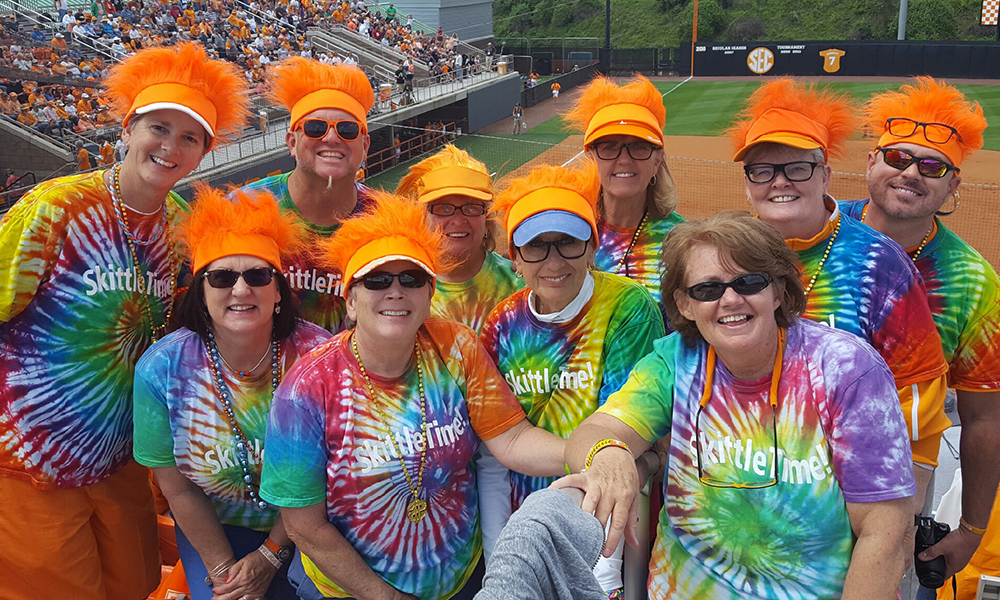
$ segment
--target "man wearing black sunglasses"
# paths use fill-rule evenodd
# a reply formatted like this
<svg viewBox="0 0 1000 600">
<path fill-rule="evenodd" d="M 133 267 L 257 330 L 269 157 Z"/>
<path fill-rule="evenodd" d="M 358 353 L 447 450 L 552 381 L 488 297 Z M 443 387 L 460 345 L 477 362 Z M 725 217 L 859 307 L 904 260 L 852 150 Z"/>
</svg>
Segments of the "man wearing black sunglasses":
<svg viewBox="0 0 1000 600">
<path fill-rule="evenodd" d="M 974 597 L 980 573 L 1000 575 L 997 570 L 982 569 L 976 565 L 995 564 L 1000 552 L 1000 527 L 992 526 L 984 538 L 1000 476 L 1000 372 L 1000 309 L 997 299 L 1000 289 L 1000 277 L 983 257 L 935 217 L 952 214 L 959 204 L 960 163 L 984 144 L 982 134 L 987 124 L 979 104 L 968 101 L 958 89 L 927 78 L 917 78 L 916 83 L 873 97 L 868 106 L 868 126 L 880 135 L 877 148 L 869 153 L 867 178 L 871 199 L 842 203 L 844 212 L 892 238 L 907 251 L 923 278 L 932 312 L 950 368 L 947 382 L 957 393 L 958 410 L 961 421 L 962 519 L 946 538 L 920 555 L 923 561 L 944 555 L 949 576 L 962 569 L 977 552 L 966 570 L 959 574 L 959 597 Z M 947 212 L 941 212 L 950 198 L 954 203 Z"/>
<path fill-rule="evenodd" d="M 371 190 L 355 180 L 355 175 L 366 156 L 370 143 L 365 116 L 375 102 L 372 88 L 364 74 L 354 66 L 325 64 L 303 58 L 291 58 L 272 72 L 272 98 L 291 112 L 290 128 L 286 135 L 286 142 L 296 166 L 293 171 L 265 178 L 244 187 L 245 191 L 265 190 L 277 197 L 283 210 L 292 211 L 304 219 L 314 235 L 320 238 L 329 237 L 343 220 L 361 212 L 368 204 Z M 340 274 L 328 271 L 314 256 L 303 256 L 288 263 L 285 274 L 297 299 L 302 317 L 335 333 L 342 329 L 346 311 L 343 300 L 339 297 Z"/>
</svg>

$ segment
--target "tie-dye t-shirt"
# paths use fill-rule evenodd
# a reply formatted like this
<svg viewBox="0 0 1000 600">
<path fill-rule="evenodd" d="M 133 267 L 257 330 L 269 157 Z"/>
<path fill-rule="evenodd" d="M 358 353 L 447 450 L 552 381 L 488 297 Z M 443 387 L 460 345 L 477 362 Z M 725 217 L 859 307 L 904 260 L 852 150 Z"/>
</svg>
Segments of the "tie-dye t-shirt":
<svg viewBox="0 0 1000 600">
<path fill-rule="evenodd" d="M 481 439 L 492 439 L 526 418 L 472 330 L 458 323 L 429 318 L 417 333 L 426 404 L 426 436 L 423 432 L 417 365 L 413 363 L 401 377 L 390 379 L 369 373 L 377 398 L 372 400 L 351 348 L 353 330 L 342 332 L 301 359 L 281 383 L 274 398 L 267 433 L 261 497 L 281 507 L 303 507 L 325 502 L 328 518 L 371 568 L 392 587 L 425 600 L 446 599 L 458 591 L 470 576 L 482 551 L 475 472 L 470 464 Z M 427 502 L 427 515 L 415 524 L 407 519 L 406 509 L 413 496 L 377 407 L 381 407 L 416 486 L 422 451 L 426 450 L 425 468 L 419 497 Z M 347 596 L 304 555 L 303 560 L 307 574 L 325 596 Z"/>
<path fill-rule="evenodd" d="M 269 532 L 278 516 L 277 506 L 261 510 L 251 502 L 229 420 L 212 382 L 212 373 L 205 343 L 191 330 L 181 329 L 160 341 L 145 353 L 136 368 L 134 395 L 135 426 L 134 455 L 138 462 L 149 467 L 176 467 L 208 496 L 215 508 L 220 523 Z M 266 425 L 272 396 L 272 370 L 268 369 L 251 379 L 239 378 L 223 366 L 222 374 L 233 397 L 232 402 L 238 424 L 257 455 L 263 457 Z M 325 329 L 301 320 L 292 335 L 281 344 L 281 373 L 285 372 L 304 354 L 331 336 Z M 251 453 L 247 453 L 255 486 L 260 483 L 260 466 Z"/>
<path fill-rule="evenodd" d="M 487 319 L 482 333 L 483 343 L 533 424 L 566 439 L 579 424 L 623 385 L 634 365 L 652 349 L 653 341 L 664 335 L 662 319 L 655 303 L 643 287 L 627 278 L 594 271 L 594 294 L 575 318 L 565 323 L 546 323 L 538 320 L 528 307 L 529 289 L 523 289 L 500 304 Z M 511 472 L 512 500 L 517 507 L 531 493 L 548 486 L 556 478 L 527 476 Z"/>
<path fill-rule="evenodd" d="M 160 229 L 162 213 L 147 215 L 128 210 L 129 225 L 139 241 L 152 240 L 148 245 L 135 244 L 142 274 L 138 273 L 103 177 L 104 170 L 45 181 L 22 198 L 0 222 L 0 475 L 30 479 L 38 488 L 71 488 L 93 484 L 115 473 L 131 460 L 133 367 L 152 342 L 149 312 L 159 326 L 164 320 L 166 302 L 171 302 L 181 258 L 174 250 L 174 265 L 168 264 L 168 246 L 175 243 L 168 231 L 187 204 L 173 193 L 166 198 L 168 235 Z M 147 299 L 140 295 L 137 277 L 145 277 Z"/>
<path fill-rule="evenodd" d="M 317 255 L 313 254 L 320 239 L 329 237 L 338 229 L 339 225 L 321 226 L 306 222 L 314 240 L 307 246 L 311 249 L 302 255 L 283 261 L 284 273 L 289 284 L 296 297 L 299 316 L 326 329 L 332 333 L 337 333 L 345 327 L 346 307 L 344 300 L 340 295 L 341 285 L 341 274 L 326 269 Z M 288 185 L 290 172 L 264 178 L 240 188 L 245 192 L 268 191 L 276 197 L 282 210 L 291 211 L 300 217 L 302 216 L 291 197 Z M 356 215 L 368 208 L 371 189 L 356 181 L 358 194 L 357 203 L 351 214 Z"/>
<path fill-rule="evenodd" d="M 1000 279 L 991 265 L 972 247 L 944 225 L 940 220 L 936 219 L 936 230 L 916 259 L 915 264 L 922 277 L 930 308 L 942 342 L 945 358 L 950 366 L 948 377 L 950 386 L 965 391 L 987 391 L 1000 390 Z M 846 215 L 860 220 L 867 200 L 839 203 Z"/>
<path fill-rule="evenodd" d="M 932 397 L 917 398 L 918 423 L 912 423 L 913 385 L 938 379 L 947 372 L 947 365 L 919 275 L 912 262 L 895 242 L 851 218 L 843 217 L 833 204 L 833 213 L 824 230 L 809 240 L 785 240 L 797 252 L 803 267 L 803 284 L 807 285 L 823 263 L 815 285 L 807 297 L 806 318 L 856 335 L 876 349 L 893 373 L 913 440 L 927 439 L 952 425 L 943 410 L 945 388 L 942 384 Z M 840 228 L 831 248 L 830 242 L 839 222 Z M 829 258 L 823 262 L 823 257 L 829 247 Z"/>
<path fill-rule="evenodd" d="M 695 421 L 706 379 L 707 343 L 687 345 L 677 333 L 656 342 L 654 351 L 637 364 L 624 387 L 598 411 L 619 418 L 650 443 L 670 435 L 664 494 L 650 566 L 649 590 L 651 599 L 732 598 L 810 599 L 840 597 L 853 551 L 853 538 L 846 503 L 870 503 L 907 497 L 915 493 L 909 441 L 891 373 L 873 349 L 850 335 L 802 320 L 790 328 L 779 380 L 776 413 L 768 402 L 772 374 L 755 381 L 739 381 L 728 372 L 721 360 L 716 361 L 711 398 L 698 419 L 698 442 L 695 435 Z M 777 479 L 777 485 L 755 489 L 711 487 L 699 480 L 696 452 L 700 452 L 704 477 L 736 484 L 764 484 Z M 775 466 L 774 431 L 779 441 Z"/>
<path fill-rule="evenodd" d="M 635 243 L 627 259 L 622 263 L 623 258 L 636 232 L 636 228 L 621 228 L 602 222 L 598 226 L 600 245 L 595 254 L 595 264 L 598 270 L 625 276 L 638 282 L 648 290 L 658 304 L 661 300 L 660 285 L 660 260 L 662 244 L 666 236 L 675 225 L 684 221 L 675 211 L 665 217 L 656 219 L 649 219 L 637 236 Z"/>
<path fill-rule="evenodd" d="M 431 315 L 439 318 L 456 321 L 472 328 L 478 333 L 481 329 L 486 317 L 498 303 L 524 286 L 523 280 L 516 277 L 511 261 L 492 252 L 487 252 L 482 268 L 471 280 L 459 283 L 449 283 L 437 279 L 435 294 L 432 299 Z"/>
</svg>

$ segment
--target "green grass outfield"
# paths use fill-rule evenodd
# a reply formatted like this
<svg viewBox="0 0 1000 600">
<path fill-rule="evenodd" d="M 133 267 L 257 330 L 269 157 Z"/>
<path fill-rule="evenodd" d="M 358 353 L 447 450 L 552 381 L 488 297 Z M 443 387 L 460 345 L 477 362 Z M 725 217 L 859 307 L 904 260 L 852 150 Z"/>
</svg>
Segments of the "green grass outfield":
<svg viewBox="0 0 1000 600">
<path fill-rule="evenodd" d="M 666 135 L 720 135 L 730 124 L 745 100 L 761 83 L 753 81 L 690 81 L 678 87 L 664 97 L 667 112 Z M 985 132 L 985 149 L 1000 150 L 1000 85 L 957 85 L 969 99 L 980 102 L 991 125 Z M 823 84 L 832 89 L 848 93 L 862 102 L 866 101 L 872 94 L 899 87 L 900 83 L 856 82 L 832 82 Z M 536 125 L 530 124 L 525 139 L 550 142 L 555 138 L 571 134 L 559 116 Z M 676 87 L 678 82 L 668 81 L 654 82 L 658 89 L 666 92 Z"/>
</svg>

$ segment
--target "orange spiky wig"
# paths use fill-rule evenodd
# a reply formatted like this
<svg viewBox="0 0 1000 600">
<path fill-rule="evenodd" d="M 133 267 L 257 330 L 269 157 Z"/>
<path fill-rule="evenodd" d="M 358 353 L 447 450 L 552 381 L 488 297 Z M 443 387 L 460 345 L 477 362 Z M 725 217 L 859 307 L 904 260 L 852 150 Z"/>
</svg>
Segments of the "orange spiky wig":
<svg viewBox="0 0 1000 600">
<path fill-rule="evenodd" d="M 733 161 L 741 161 L 749 149 L 761 143 L 775 143 L 802 149 L 822 149 L 826 159 L 842 154 L 845 142 L 858 126 L 857 109 L 848 96 L 820 88 L 813 84 L 799 83 L 790 78 L 781 78 L 761 85 L 747 100 L 745 108 L 728 131 L 736 152 Z"/>
<path fill-rule="evenodd" d="M 518 226 L 532 216 L 550 210 L 565 211 L 581 217 L 591 225 L 593 239 L 598 240 L 596 209 L 599 195 L 599 179 L 596 164 L 589 160 L 582 163 L 581 168 L 570 168 L 548 165 L 544 165 L 534 168 L 527 176 L 512 180 L 506 189 L 499 193 L 493 207 L 493 212 L 499 215 L 507 233 L 509 253 L 513 257 L 514 250 L 513 235 Z"/>
<path fill-rule="evenodd" d="M 445 196 L 453 194 L 467 196 L 485 201 L 491 200 L 493 195 L 490 173 L 486 166 L 465 151 L 449 144 L 433 155 L 412 166 L 397 186 L 396 193 L 416 199 L 421 203 L 431 202 Z"/>
<path fill-rule="evenodd" d="M 356 118 L 367 132 L 366 116 L 374 102 L 374 93 L 368 79 L 358 67 L 350 65 L 329 65 L 301 57 L 293 57 L 285 60 L 270 70 L 270 98 L 288 109 L 291 114 L 290 130 L 294 130 L 303 117 L 316 110 L 327 108 L 344 110 Z"/>
<path fill-rule="evenodd" d="M 215 260 L 226 256 L 241 255 L 255 256 L 268 262 L 280 271 L 282 256 L 289 257 L 304 249 L 307 232 L 302 222 L 289 211 L 280 211 L 278 202 L 272 194 L 265 192 L 248 193 L 237 189 L 232 192 L 232 201 L 222 191 L 200 182 L 195 184 L 195 194 L 192 211 L 179 226 L 179 238 L 186 247 L 192 260 L 193 269 L 196 273 Z"/>
<path fill-rule="evenodd" d="M 444 235 L 431 228 L 426 221 L 426 211 L 421 205 L 401 196 L 376 190 L 372 195 L 373 205 L 363 213 L 344 222 L 334 234 L 322 244 L 326 264 L 332 269 L 343 274 L 342 295 L 346 296 L 350 284 L 355 278 L 363 276 L 383 264 L 397 260 L 412 262 L 434 277 L 440 272 L 451 267 L 444 257 Z"/>
<path fill-rule="evenodd" d="M 104 81 L 104 86 L 111 101 L 114 113 L 123 120 L 123 127 L 127 127 L 134 115 L 161 109 L 179 110 L 191 116 L 207 130 L 211 138 L 209 148 L 227 139 L 229 133 L 240 128 L 249 116 L 249 100 L 246 79 L 235 65 L 226 61 L 209 58 L 202 46 L 192 42 L 184 42 L 175 46 L 144 49 L 114 66 Z"/>
<path fill-rule="evenodd" d="M 663 146 L 664 141 L 662 131 L 667 117 L 661 94 L 648 79 L 641 75 L 637 75 L 622 87 L 608 77 L 598 76 L 594 78 L 577 101 L 562 117 L 576 129 L 585 133 L 585 146 L 604 136 L 619 134 L 632 135 Z"/>
<path fill-rule="evenodd" d="M 925 76 L 916 78 L 915 84 L 905 84 L 898 90 L 874 95 L 866 106 L 866 130 L 880 136 L 878 146 L 884 146 L 899 143 L 912 143 L 943 152 L 956 167 L 983 145 L 983 133 L 987 125 L 983 110 L 979 103 L 969 101 L 957 88 Z M 928 141 L 925 128 L 916 127 L 911 135 L 903 137 L 890 134 L 887 125 L 889 118 L 905 118 L 922 123 L 947 125 L 957 131 L 958 137 L 952 136 L 945 144 Z"/>
</svg>

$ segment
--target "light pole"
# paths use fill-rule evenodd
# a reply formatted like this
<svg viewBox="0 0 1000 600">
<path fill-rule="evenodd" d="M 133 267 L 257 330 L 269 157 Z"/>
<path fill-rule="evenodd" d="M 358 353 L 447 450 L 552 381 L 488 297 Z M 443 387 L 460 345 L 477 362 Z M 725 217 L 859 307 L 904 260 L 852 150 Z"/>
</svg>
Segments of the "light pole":
<svg viewBox="0 0 1000 600">
<path fill-rule="evenodd" d="M 900 0 L 900 4 L 898 25 L 897 40 L 906 40 L 906 28 L 908 8 L 908 0 Z"/>
</svg>

